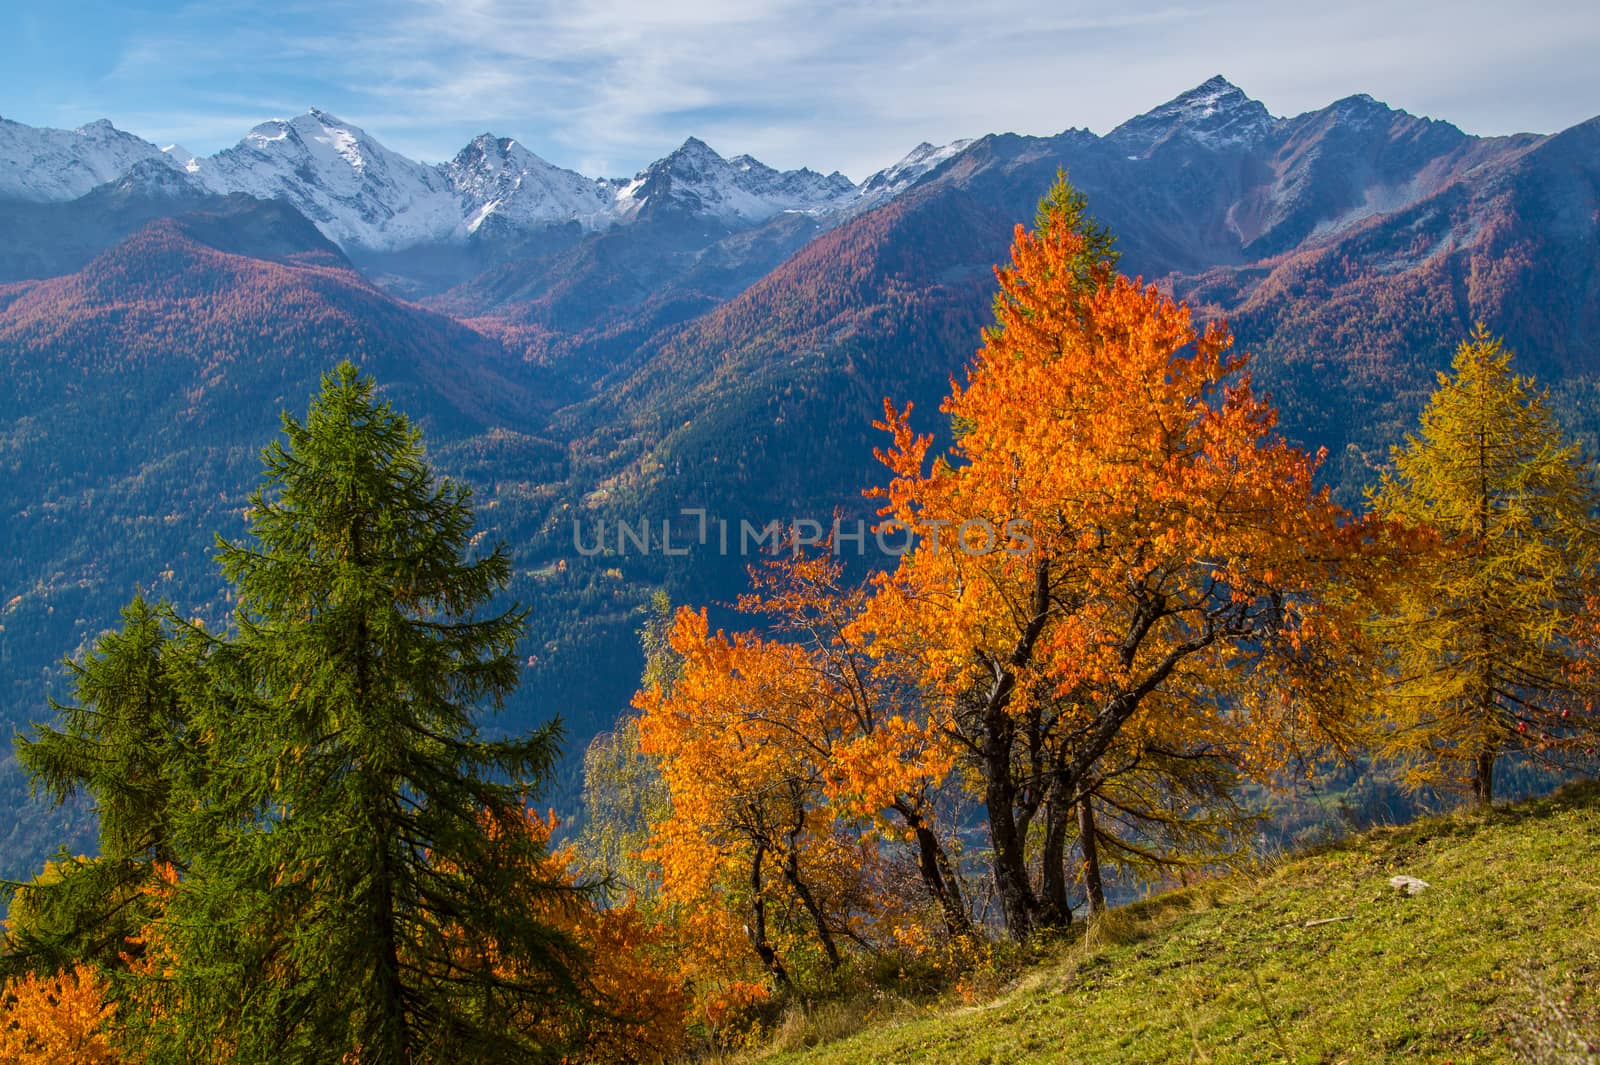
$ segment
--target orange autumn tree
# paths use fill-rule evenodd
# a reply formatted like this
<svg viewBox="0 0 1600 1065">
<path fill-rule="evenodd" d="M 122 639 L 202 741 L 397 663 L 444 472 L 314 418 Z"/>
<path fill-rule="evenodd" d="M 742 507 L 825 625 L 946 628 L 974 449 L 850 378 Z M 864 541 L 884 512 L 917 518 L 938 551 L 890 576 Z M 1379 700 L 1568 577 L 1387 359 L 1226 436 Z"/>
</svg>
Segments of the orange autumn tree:
<svg viewBox="0 0 1600 1065">
<path fill-rule="evenodd" d="M 674 1059 L 684 1045 L 687 992 L 670 962 L 671 945 L 637 907 L 634 898 L 620 899 L 616 905 L 598 906 L 586 896 L 578 853 L 569 846 L 548 851 L 532 872 L 531 880 L 566 884 L 573 892 L 566 901 L 548 892 L 530 892 L 524 904 L 574 941 L 590 961 L 580 980 L 590 1008 L 585 1014 L 555 1008 L 544 1018 L 527 1018 L 532 1025 L 544 1024 L 549 1044 L 572 1046 L 561 1059 L 565 1065 L 653 1065 Z M 526 830 L 546 849 L 558 824 L 553 814 L 545 819 L 529 812 Z"/>
<path fill-rule="evenodd" d="M 806 664 L 804 702 L 813 709 L 795 738 L 813 752 L 824 798 L 848 823 L 888 844 L 906 845 L 926 904 L 934 909 L 944 935 L 957 938 L 973 931 L 951 846 L 940 827 L 940 809 L 954 757 L 921 708 L 915 661 L 873 644 L 870 631 L 862 626 L 869 588 L 844 582 L 843 566 L 828 543 L 817 556 L 782 558 L 751 570 L 752 592 L 741 597 L 738 606 L 747 614 L 767 617 L 771 631 L 789 646 L 803 648 Z M 879 916 L 904 906 L 883 905 Z"/>
<path fill-rule="evenodd" d="M 651 855 L 660 863 L 663 899 L 701 912 L 725 912 L 725 924 L 743 926 L 763 970 L 780 985 L 794 982 L 787 956 L 810 949 L 834 969 L 850 947 L 919 951 L 936 940 L 967 935 L 972 923 L 937 810 L 951 762 L 947 747 L 918 712 L 915 677 L 891 657 L 873 654 L 855 629 L 867 591 L 842 585 L 839 561 L 825 555 L 776 561 L 752 570 L 755 590 L 738 604 L 745 613 L 768 617 L 773 635 L 711 633 L 704 612 L 680 610 L 670 642 L 683 664 L 670 688 L 652 684 L 637 697 L 644 750 L 658 759 L 670 798 L 670 815 L 657 826 Z M 805 918 L 780 930 L 771 915 L 782 910 Z"/>
<path fill-rule="evenodd" d="M 1214 760 L 1265 773 L 1275 767 L 1291 738 L 1325 739 L 1339 724 L 1292 701 L 1246 700 L 1249 679 L 1274 647 L 1297 648 L 1331 565 L 1352 542 L 1345 513 L 1312 484 L 1318 459 L 1286 444 L 1276 433 L 1274 408 L 1256 396 L 1224 326 L 1194 327 L 1188 308 L 1102 264 L 1085 272 L 1085 227 L 1064 208 L 1073 198 L 1058 185 L 1042 206 L 1037 230 L 1016 229 L 1010 266 L 998 269 L 997 318 L 967 374 L 943 406 L 960 434 L 949 455 L 930 460 L 931 441 L 888 403 L 883 424 L 894 442 L 879 455 L 893 474 L 881 514 L 918 533 L 918 543 L 879 584 L 864 621 L 878 645 L 920 660 L 926 712 L 977 778 L 988 817 L 994 877 L 1006 925 L 1015 936 L 1066 922 L 1067 842 L 1096 838 L 1090 804 L 1112 770 L 1177 772 L 1185 758 Z"/>
<path fill-rule="evenodd" d="M 683 658 L 682 670 L 669 694 L 657 686 L 639 693 L 641 750 L 658 758 L 670 799 L 670 815 L 656 827 L 648 855 L 659 863 L 664 903 L 726 915 L 724 926 L 742 926 L 763 970 L 781 986 L 794 981 L 782 939 L 795 949 L 814 948 L 831 968 L 841 964 L 840 936 L 847 931 L 850 884 L 835 884 L 840 869 L 862 868 L 862 858 L 836 830 L 837 811 L 822 799 L 822 778 L 815 754 L 800 737 L 827 727 L 810 719 L 833 711 L 810 698 L 804 649 L 750 636 L 710 632 L 705 613 L 684 609 L 678 613 L 670 644 Z M 778 928 L 778 912 L 803 912 L 803 922 Z"/>
<path fill-rule="evenodd" d="M 522 850 L 518 875 L 494 889 L 549 928 L 554 949 L 582 952 L 583 966 L 574 970 L 576 999 L 557 996 L 522 1003 L 517 1009 L 492 1015 L 493 1021 L 536 1034 L 547 1058 L 565 1065 L 655 1065 L 673 1059 L 684 1046 L 687 994 L 671 962 L 672 946 L 629 897 L 603 906 L 574 847 L 551 845 L 559 820 L 526 810 L 519 823 L 486 825 L 492 845 L 511 844 Z M 465 977 L 512 982 L 527 979 L 527 967 L 516 952 L 459 924 L 449 927 L 444 955 L 413 960 L 409 950 L 401 959 L 409 965 L 426 961 L 447 966 Z M 351 1061 L 366 1059 L 354 1052 Z"/>
</svg>

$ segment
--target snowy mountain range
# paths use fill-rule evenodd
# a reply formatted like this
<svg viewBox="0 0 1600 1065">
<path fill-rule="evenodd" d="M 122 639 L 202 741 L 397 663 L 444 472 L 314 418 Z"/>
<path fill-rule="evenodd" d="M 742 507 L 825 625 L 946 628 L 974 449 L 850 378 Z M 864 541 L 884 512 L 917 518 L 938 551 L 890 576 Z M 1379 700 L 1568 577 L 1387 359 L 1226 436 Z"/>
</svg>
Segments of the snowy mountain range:
<svg viewBox="0 0 1600 1065">
<path fill-rule="evenodd" d="M 1219 75 L 1101 135 L 1075 128 L 1046 139 L 1000 134 L 942 145 L 920 144 L 896 163 L 859 182 L 807 169 L 779 171 L 745 154 L 726 158 L 695 137 L 630 178 L 591 177 L 554 165 L 511 138 L 482 133 L 444 163 L 423 163 L 391 150 L 366 131 L 321 109 L 259 124 L 231 148 L 200 158 L 174 144 L 162 148 L 101 120 L 74 130 L 42 129 L 0 119 L 0 213 L 31 209 L 29 233 L 77 227 L 60 251 L 45 240 L 0 253 L 0 279 L 42 276 L 39 271 L 72 265 L 132 224 L 206 197 L 241 194 L 290 204 L 381 286 L 412 299 L 439 296 L 454 313 L 496 314 L 608 285 L 608 300 L 645 301 L 671 278 L 688 278 L 694 298 L 729 298 L 816 236 L 926 184 L 991 180 L 1035 159 L 1048 170 L 1065 164 L 1107 217 L 1121 216 L 1123 246 L 1139 267 L 1196 270 L 1285 252 L 1307 241 L 1323 241 L 1427 199 L 1485 162 L 1536 144 L 1534 135 L 1477 139 L 1444 122 L 1413 116 L 1361 94 L 1295 117 L 1279 117 Z"/>
<path fill-rule="evenodd" d="M 745 154 L 727 159 L 693 136 L 675 151 L 628 179 L 589 177 L 547 162 L 513 139 L 484 133 L 443 164 L 420 163 L 391 150 L 363 129 L 315 107 L 294 119 L 275 119 L 256 126 L 238 144 L 208 157 L 197 157 L 175 144 L 164 149 L 101 120 L 72 131 L 36 128 L 0 118 L 0 199 L 52 203 L 74 200 L 109 182 L 160 195 L 241 193 L 290 203 L 347 253 L 391 253 L 431 245 L 468 243 L 476 238 L 572 227 L 583 234 L 649 219 L 693 219 L 724 233 L 738 233 L 784 214 L 809 215 L 824 229 L 891 200 L 980 142 L 961 140 L 942 146 L 921 143 L 900 161 L 857 184 L 837 172 L 825 176 L 809 169 L 778 171 Z M 1299 119 L 1278 118 L 1220 75 L 1098 138 L 1086 131 L 1066 131 L 1118 158 L 1138 162 L 1185 145 L 1213 153 L 1248 152 L 1292 132 Z M 1359 97 L 1334 105 L 1353 123 L 1378 103 Z"/>
<path fill-rule="evenodd" d="M 124 176 L 140 161 L 168 158 L 153 144 L 116 128 L 104 118 L 72 131 L 32 127 L 0 117 L 0 198 L 39 202 L 61 202 L 81 197 L 96 187 Z"/>
<path fill-rule="evenodd" d="M 744 154 L 727 160 L 696 138 L 629 179 L 589 178 L 543 160 L 513 139 L 483 133 L 447 162 L 429 165 L 398 154 L 358 127 L 316 108 L 290 120 L 276 119 L 257 125 L 236 146 L 202 159 L 175 145 L 163 150 L 102 120 L 71 131 L 31 127 L 0 119 L 0 198 L 57 203 L 81 197 L 100 185 L 125 178 L 142 163 L 159 163 L 185 177 L 194 192 L 249 195 L 286 201 L 307 216 L 326 236 L 347 250 L 394 251 L 419 245 L 466 240 L 487 225 L 525 229 L 576 224 L 585 232 L 598 231 L 668 206 L 738 229 L 786 212 L 828 212 L 854 198 L 858 187 L 838 172 L 826 176 L 804 169 L 782 173 Z M 172 177 L 146 166 L 142 178 L 171 190 Z"/>
</svg>

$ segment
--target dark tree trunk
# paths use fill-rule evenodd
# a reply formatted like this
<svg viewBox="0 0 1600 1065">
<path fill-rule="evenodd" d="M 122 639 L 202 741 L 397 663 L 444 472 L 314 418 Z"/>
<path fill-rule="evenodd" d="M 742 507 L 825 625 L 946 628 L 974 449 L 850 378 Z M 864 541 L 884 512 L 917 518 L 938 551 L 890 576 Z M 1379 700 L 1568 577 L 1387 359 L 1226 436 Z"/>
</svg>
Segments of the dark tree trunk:
<svg viewBox="0 0 1600 1065">
<path fill-rule="evenodd" d="M 979 753 L 985 780 L 985 801 L 993 850 L 993 874 L 1007 930 L 1017 940 L 1025 939 L 1034 929 L 1040 910 L 1027 865 L 1026 841 L 1033 810 L 1037 809 L 1037 798 L 1019 810 L 1019 796 L 1012 761 L 1017 725 L 1009 710 L 1016 685 L 1016 672 L 1031 662 L 1037 642 L 1043 632 L 1050 610 L 1048 561 L 1042 561 L 1035 567 L 1035 585 L 1029 620 L 1007 661 L 996 664 L 995 683 L 982 703 Z"/>
<path fill-rule="evenodd" d="M 938 905 L 948 934 L 954 937 L 969 935 L 972 929 L 959 884 L 946 852 L 936 834 L 927 825 L 913 807 L 906 803 L 897 802 L 895 808 L 914 833 L 918 851 L 918 870 L 925 889 L 933 902 Z"/>
<path fill-rule="evenodd" d="M 946 850 L 931 830 L 924 830 L 931 845 L 935 866 L 944 888 L 943 905 L 947 928 L 953 936 L 972 933 L 972 925 L 960 880 Z"/>
<path fill-rule="evenodd" d="M 757 843 L 752 858 L 750 884 L 752 893 L 751 906 L 751 923 L 746 931 L 763 965 L 781 985 L 787 986 L 790 982 L 787 972 L 768 938 L 764 891 L 763 866 L 766 850 L 765 844 Z"/>
<path fill-rule="evenodd" d="M 1083 879 L 1090 915 L 1095 916 L 1105 913 L 1106 905 L 1101 870 L 1099 861 L 1097 831 L 1091 798 L 1086 795 L 1077 804 L 1080 844 L 1080 848 L 1083 858 Z"/>
<path fill-rule="evenodd" d="M 370 876 L 367 901 L 373 952 L 373 996 L 366 1021 L 372 1062 L 399 1065 L 411 1058 L 405 1001 L 406 990 L 401 973 L 397 936 L 399 920 L 395 904 L 398 887 L 392 843 L 393 820 L 386 809 L 390 795 L 398 786 L 381 767 L 357 764 L 355 770 L 364 774 L 361 806 L 367 822 L 364 826 L 372 847 L 367 870 Z M 365 616 L 356 620 L 353 657 L 355 677 L 352 716 L 367 702 L 372 688 L 371 677 L 377 668 L 372 660 L 371 641 Z M 360 526 L 356 524 L 350 531 L 350 557 L 358 566 L 364 559 Z"/>
<path fill-rule="evenodd" d="M 1491 748 L 1479 752 L 1474 761 L 1471 785 L 1474 800 L 1479 807 L 1488 807 L 1492 805 L 1493 797 L 1493 776 L 1497 753 Z"/>
<path fill-rule="evenodd" d="M 1071 792 L 1058 777 L 1053 784 L 1046 805 L 1046 832 L 1042 856 L 1042 905 L 1040 924 L 1047 927 L 1065 927 L 1071 923 L 1072 912 L 1068 896 L 1066 857 L 1071 832 L 1073 806 Z"/>
<path fill-rule="evenodd" d="M 985 796 L 993 853 L 993 873 L 1007 931 L 1018 940 L 1025 939 L 1033 929 L 1038 907 L 1027 867 L 1023 829 L 1019 829 L 1015 808 L 1016 790 L 1011 771 L 1011 747 L 1009 722 L 1003 725 L 996 721 L 984 743 Z"/>
<path fill-rule="evenodd" d="M 387 841 L 381 839 L 375 849 L 377 868 L 371 893 L 372 927 L 375 939 L 376 961 L 374 976 L 376 997 L 375 1035 L 380 1042 L 374 1049 L 377 1053 L 373 1060 L 398 1065 L 410 1059 L 408 1029 L 404 1000 L 405 995 L 396 940 L 397 916 L 394 905 L 394 881 Z"/>
<path fill-rule="evenodd" d="M 840 954 L 825 916 L 814 895 L 799 874 L 798 855 L 791 845 L 784 866 L 784 875 L 813 921 L 820 942 L 828 960 L 829 968 L 836 970 L 841 962 Z"/>
<path fill-rule="evenodd" d="M 1484 725 L 1495 722 L 1499 716 L 1495 695 L 1494 670 L 1495 655 L 1492 628 L 1484 601 L 1480 598 L 1478 605 L 1480 648 L 1483 673 L 1480 677 L 1480 711 Z M 1491 514 L 1491 503 L 1488 480 L 1489 472 L 1487 426 L 1480 422 L 1478 434 L 1479 499 L 1478 504 L 1477 553 L 1481 559 L 1487 559 L 1487 531 Z M 1493 796 L 1493 773 L 1496 754 L 1494 747 L 1490 744 L 1479 751 L 1474 761 L 1471 785 L 1476 805 L 1482 808 L 1491 807 Z M 1478 395 L 1481 410 L 1482 395 L 1481 390 Z"/>
</svg>

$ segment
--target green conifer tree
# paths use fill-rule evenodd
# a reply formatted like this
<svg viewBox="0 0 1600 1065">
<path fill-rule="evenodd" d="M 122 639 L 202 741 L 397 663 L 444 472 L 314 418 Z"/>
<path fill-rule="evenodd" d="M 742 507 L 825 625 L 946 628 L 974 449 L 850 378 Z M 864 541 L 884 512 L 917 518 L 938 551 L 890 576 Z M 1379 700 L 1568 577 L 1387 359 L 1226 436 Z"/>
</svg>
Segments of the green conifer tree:
<svg viewBox="0 0 1600 1065">
<path fill-rule="evenodd" d="M 1055 181 L 1036 207 L 1035 228 L 1042 231 L 1053 225 L 1061 225 L 1081 239 L 1081 248 L 1074 257 L 1071 268 L 1077 284 L 1080 288 L 1091 291 L 1103 281 L 1109 272 L 1114 272 L 1120 258 L 1120 252 L 1115 248 L 1116 238 L 1113 232 L 1090 215 L 1087 195 L 1072 185 L 1065 168 L 1058 168 Z"/>
<path fill-rule="evenodd" d="M 477 555 L 468 488 L 431 475 L 416 427 L 375 395 L 374 383 L 346 362 L 326 377 L 304 423 L 284 415 L 284 438 L 265 449 L 266 483 L 250 497 L 249 543 L 220 542 L 220 561 L 237 594 L 237 638 L 215 651 L 210 687 L 194 708 L 196 726 L 208 737 L 211 770 L 189 801 L 179 837 L 192 859 L 161 928 L 174 958 L 146 1047 L 154 1060 L 386 1065 L 523 1062 L 553 1054 L 552 1033 L 577 1030 L 582 960 L 547 908 L 578 903 L 583 892 L 537 871 L 545 848 L 528 826 L 527 804 L 551 769 L 560 731 L 555 722 L 525 738 L 488 740 L 480 733 L 479 710 L 498 708 L 517 683 L 523 609 L 485 610 L 511 576 L 505 547 Z"/>
<path fill-rule="evenodd" d="M 1595 513 L 1599 500 L 1592 465 L 1564 435 L 1541 392 L 1511 369 L 1511 352 L 1480 325 L 1460 347 L 1421 418 L 1420 431 L 1393 451 L 1393 466 L 1370 497 L 1377 512 L 1410 527 L 1432 530 L 1440 541 L 1414 558 L 1395 589 L 1394 606 L 1373 624 L 1391 671 L 1382 696 L 1389 752 L 1405 760 L 1412 784 L 1464 783 L 1478 804 L 1492 802 L 1496 760 L 1511 750 L 1535 754 L 1570 718 L 1576 631 L 1598 559 Z"/>
<path fill-rule="evenodd" d="M 6 942 L 6 967 L 53 971 L 83 962 L 115 963 L 125 953 L 138 954 L 132 939 L 153 915 L 149 899 L 140 893 L 156 863 L 175 863 L 171 818 L 172 783 L 184 762 L 193 763 L 186 733 L 186 711 L 180 697 L 181 679 L 203 660 L 204 641 L 173 637 L 164 609 L 138 596 L 121 612 L 122 627 L 100 637 L 82 661 L 68 661 L 76 704 L 51 703 L 60 726 L 36 724 L 30 736 L 16 738 L 17 760 L 31 776 L 33 789 L 60 805 L 81 794 L 89 798 L 99 822 L 99 855 L 91 858 L 61 853 L 36 880 L 22 887 L 12 905 Z"/>
</svg>

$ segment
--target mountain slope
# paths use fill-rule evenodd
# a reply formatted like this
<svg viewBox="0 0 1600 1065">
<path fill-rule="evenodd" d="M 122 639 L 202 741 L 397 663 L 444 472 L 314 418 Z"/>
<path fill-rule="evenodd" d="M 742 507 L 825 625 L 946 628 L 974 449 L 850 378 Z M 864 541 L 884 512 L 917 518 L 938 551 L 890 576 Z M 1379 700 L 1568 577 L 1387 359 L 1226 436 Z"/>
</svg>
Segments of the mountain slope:
<svg viewBox="0 0 1600 1065">
<path fill-rule="evenodd" d="M 912 193 L 820 237 L 728 303 L 656 341 L 636 365 L 625 365 L 600 382 L 595 399 L 560 416 L 563 426 L 604 426 L 594 448 L 616 460 L 632 445 L 631 469 L 659 471 L 664 479 L 654 491 L 666 500 L 716 467 L 721 501 L 750 507 L 819 505 L 857 496 L 873 466 L 871 420 L 880 413 L 884 394 L 934 407 L 947 388 L 949 371 L 975 349 L 993 275 L 987 267 L 951 270 L 951 263 L 992 261 L 997 245 L 989 238 L 1008 220 L 969 196 Z"/>
<path fill-rule="evenodd" d="M 154 220 L 224 203 L 223 198 L 211 196 L 187 175 L 158 161 L 145 160 L 119 179 L 106 183 L 77 198 L 68 201 L 36 202 L 0 199 L 0 282 L 47 279 L 78 271 L 94 257 Z"/>
<path fill-rule="evenodd" d="M 1429 195 L 1390 213 L 1363 216 L 1322 241 L 1243 267 L 1220 267 L 1197 276 L 1172 278 L 1175 289 L 1210 314 L 1223 314 L 1259 354 L 1263 378 L 1279 396 L 1293 432 L 1336 449 L 1331 477 L 1352 486 L 1387 459 L 1387 448 L 1411 423 L 1454 345 L 1480 320 L 1507 338 L 1518 354 L 1518 369 L 1555 388 L 1558 408 L 1569 427 L 1591 438 L 1600 430 L 1600 415 L 1587 397 L 1600 376 L 1600 271 L 1600 121 L 1592 121 L 1552 137 L 1539 139 L 1467 169 Z"/>
<path fill-rule="evenodd" d="M 606 377 L 595 406 L 630 410 L 640 453 L 648 455 L 656 434 L 698 435 L 707 454 L 676 456 L 685 468 L 743 469 L 746 438 L 683 426 L 689 411 L 740 409 L 814 367 L 819 381 L 851 351 L 899 348 L 901 357 L 871 366 L 868 390 L 921 401 L 932 398 L 920 386 L 959 372 L 974 348 L 992 285 L 991 265 L 1004 256 L 1013 222 L 1025 219 L 1059 167 L 1066 167 L 1095 212 L 1118 236 L 1123 269 L 1174 289 L 1207 317 L 1228 317 L 1243 349 L 1257 352 L 1257 377 L 1285 402 L 1285 424 L 1298 439 L 1336 453 L 1327 474 L 1353 497 L 1417 408 L 1456 340 L 1478 319 L 1510 337 L 1525 370 L 1579 392 L 1600 375 L 1600 344 L 1589 326 L 1600 309 L 1593 278 L 1600 154 L 1592 122 L 1555 136 L 1482 140 L 1358 97 L 1291 120 L 1275 120 L 1231 85 L 1216 79 L 1101 138 L 1071 130 L 1054 138 L 985 137 L 950 157 L 900 197 L 829 232 L 723 308 L 646 344 L 635 360 Z M 894 280 L 894 302 L 909 318 L 926 317 L 928 344 L 908 345 L 896 316 L 870 313 L 887 289 L 865 294 L 854 279 L 892 277 L 899 262 L 912 272 Z M 853 442 L 878 410 L 874 396 L 840 420 L 797 418 L 816 438 Z M 1577 429 L 1600 429 L 1592 409 L 1568 408 Z M 783 480 L 774 459 L 752 481 Z M 929 310 L 953 299 L 951 315 Z M 959 239 L 941 230 L 964 226 Z"/>
<path fill-rule="evenodd" d="M 1594 905 L 1595 886 L 1574 870 L 1600 868 L 1600 787 L 1589 784 L 1491 815 L 1463 814 L 1375 832 L 1257 873 L 1204 882 L 1112 913 L 1100 928 L 1058 947 L 1055 956 L 983 1002 L 894 1010 L 881 1005 L 859 1021 L 861 1033 L 814 1049 L 759 1058 L 773 1063 L 1036 1062 L 1131 1065 L 1177 1062 L 1451 1062 L 1461 1065 L 1528 1061 L 1507 1044 L 1541 1028 L 1554 1046 L 1587 1040 L 1590 1055 L 1600 1056 L 1600 909 Z M 1413 898 L 1389 886 L 1392 875 L 1415 876 L 1432 886 Z M 1541 1061 L 1593 1061 L 1581 1053 Z M 1570 1022 L 1552 1017 L 1551 1004 L 1559 1005 Z"/>
</svg>

